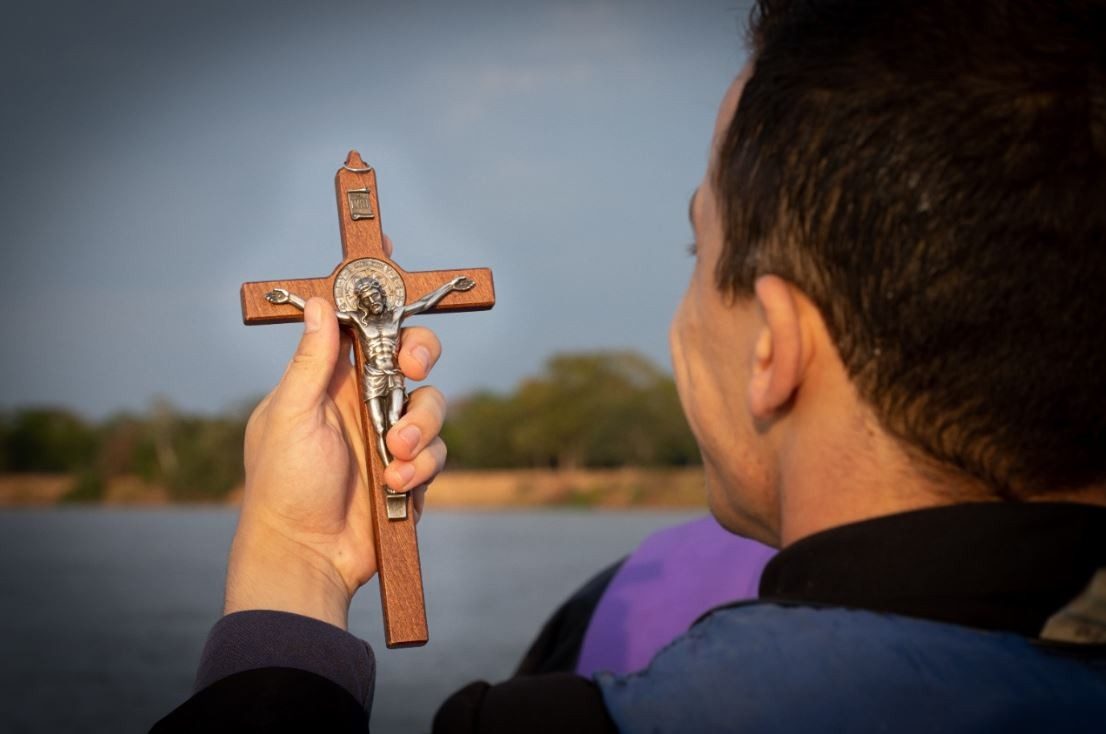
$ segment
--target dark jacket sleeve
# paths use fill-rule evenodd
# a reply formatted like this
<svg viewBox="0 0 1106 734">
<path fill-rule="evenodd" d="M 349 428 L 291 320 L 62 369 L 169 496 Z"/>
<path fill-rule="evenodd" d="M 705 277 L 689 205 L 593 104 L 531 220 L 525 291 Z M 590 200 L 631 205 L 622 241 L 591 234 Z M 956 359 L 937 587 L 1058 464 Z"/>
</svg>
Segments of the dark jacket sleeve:
<svg viewBox="0 0 1106 734">
<path fill-rule="evenodd" d="M 235 673 L 201 690 L 155 725 L 150 734 L 175 734 L 189 732 L 303 732 L 310 731 L 363 734 L 368 731 L 368 713 L 348 691 L 326 678 L 302 670 L 286 668 L 264 668 Z M 599 689 L 593 681 L 572 674 L 558 673 L 535 676 L 520 676 L 494 686 L 483 682 L 472 683 L 448 698 L 434 717 L 433 734 L 564 734 L 613 734 L 617 731 L 606 710 Z"/>
<path fill-rule="evenodd" d="M 197 672 L 194 691 L 199 691 L 230 675 L 248 670 L 264 668 L 295 668 L 319 675 L 341 686 L 357 700 L 366 711 L 371 711 L 375 682 L 375 659 L 372 649 L 367 643 L 346 631 L 323 621 L 287 612 L 253 610 L 228 615 L 219 620 L 210 631 Z"/>
<path fill-rule="evenodd" d="M 322 676 L 302 670 L 290 668 L 261 668 L 235 673 L 201 690 L 155 725 L 150 734 L 166 734 L 202 732 L 330 732 L 363 734 L 368 731 L 368 714 L 358 701 L 341 686 Z"/>
<path fill-rule="evenodd" d="M 154 726 L 152 731 L 161 734 L 168 732 L 231 731 L 268 732 L 295 731 L 367 732 L 375 679 L 375 660 L 370 646 L 344 630 L 318 620 L 284 612 L 257 610 L 228 615 L 215 624 L 207 639 L 198 670 L 194 695 Z"/>
<path fill-rule="evenodd" d="M 200 731 L 303 731 L 366 732 L 376 668 L 371 649 L 349 634 L 318 621 L 278 612 L 248 612 L 223 618 L 212 630 L 201 660 L 195 695 L 154 726 L 153 733 Z M 449 697 L 435 715 L 433 734 L 495 734 L 524 731 L 534 733 L 571 731 L 586 734 L 615 732 L 597 686 L 592 681 L 572 674 L 594 609 L 621 564 L 621 560 L 600 572 L 572 595 L 546 623 L 516 670 L 516 677 L 496 685 L 474 682 Z"/>
</svg>

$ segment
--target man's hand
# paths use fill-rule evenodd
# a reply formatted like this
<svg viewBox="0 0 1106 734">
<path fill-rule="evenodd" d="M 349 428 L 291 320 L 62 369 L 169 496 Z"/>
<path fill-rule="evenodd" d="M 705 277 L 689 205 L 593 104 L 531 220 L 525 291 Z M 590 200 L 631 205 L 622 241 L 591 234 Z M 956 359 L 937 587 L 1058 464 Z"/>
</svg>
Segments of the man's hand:
<svg viewBox="0 0 1106 734">
<path fill-rule="evenodd" d="M 349 342 L 341 338 L 332 306 L 320 298 L 312 298 L 305 304 L 303 337 L 278 387 L 257 406 L 247 426 L 245 445 L 246 486 L 241 515 L 229 558 L 225 613 L 258 608 L 287 611 L 314 617 L 345 628 L 349 602 L 356 590 L 377 572 L 360 419 L 359 392 L 349 354 Z M 421 514 L 425 486 L 442 470 L 446 448 L 438 436 L 444 417 L 445 401 L 435 388 L 424 387 L 412 392 L 406 415 L 387 433 L 386 442 L 395 459 L 384 474 L 390 488 L 413 491 L 412 503 L 416 518 Z M 430 330 L 416 327 L 403 330 L 399 366 L 410 379 L 424 380 L 440 354 L 440 343 Z"/>
</svg>

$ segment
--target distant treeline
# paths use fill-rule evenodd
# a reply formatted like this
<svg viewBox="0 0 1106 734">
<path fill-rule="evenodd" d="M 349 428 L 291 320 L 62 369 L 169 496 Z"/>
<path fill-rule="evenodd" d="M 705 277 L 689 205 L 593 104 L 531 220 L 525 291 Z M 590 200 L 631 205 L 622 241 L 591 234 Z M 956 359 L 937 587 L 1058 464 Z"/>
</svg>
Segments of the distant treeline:
<svg viewBox="0 0 1106 734">
<path fill-rule="evenodd" d="M 578 353 L 552 356 L 541 375 L 525 380 L 511 394 L 479 393 L 452 404 L 443 435 L 449 449 L 450 465 L 471 468 L 665 466 L 683 465 L 699 462 L 698 450 L 682 414 L 673 379 L 646 358 L 631 352 Z"/>
<path fill-rule="evenodd" d="M 11 473 L 70 473 L 77 479 L 66 500 L 93 501 L 102 498 L 108 482 L 117 476 L 137 476 L 150 483 L 165 486 L 172 501 L 197 501 L 221 499 L 242 480 L 242 443 L 247 415 L 195 416 L 180 413 L 163 401 L 157 401 L 145 415 L 121 414 L 93 424 L 62 408 L 27 408 L 0 415 L 0 471 Z"/>
<path fill-rule="evenodd" d="M 543 374 L 524 381 L 510 394 L 479 393 L 454 403 L 442 435 L 450 449 L 450 466 L 467 468 L 586 467 L 681 465 L 698 462 L 698 454 L 680 410 L 672 379 L 648 360 L 633 353 L 561 354 L 550 359 Z M 0 413 L 0 473 L 69 473 L 77 478 L 68 499 L 93 501 L 102 497 L 108 482 L 117 476 L 135 476 L 166 488 L 175 501 L 217 500 L 243 481 L 241 449 L 248 411 L 240 410 L 212 417 L 183 414 L 161 400 L 144 414 L 119 414 L 95 424 L 61 408 L 26 408 Z"/>
</svg>

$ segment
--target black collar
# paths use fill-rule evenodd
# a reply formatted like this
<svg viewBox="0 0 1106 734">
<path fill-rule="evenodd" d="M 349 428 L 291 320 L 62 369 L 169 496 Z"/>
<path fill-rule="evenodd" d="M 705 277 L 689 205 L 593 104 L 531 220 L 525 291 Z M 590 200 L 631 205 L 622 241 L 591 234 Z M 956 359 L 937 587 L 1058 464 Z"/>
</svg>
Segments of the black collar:
<svg viewBox="0 0 1106 734">
<path fill-rule="evenodd" d="M 1106 566 L 1106 508 L 1076 503 L 1014 503 L 995 502 L 956 505 L 909 512 L 841 526 L 803 538 L 779 553 L 765 568 L 760 583 L 760 597 L 765 600 L 812 603 L 862 608 L 993 630 L 1009 631 L 1037 637 L 1048 618 L 1084 590 L 1096 569 Z"/>
</svg>

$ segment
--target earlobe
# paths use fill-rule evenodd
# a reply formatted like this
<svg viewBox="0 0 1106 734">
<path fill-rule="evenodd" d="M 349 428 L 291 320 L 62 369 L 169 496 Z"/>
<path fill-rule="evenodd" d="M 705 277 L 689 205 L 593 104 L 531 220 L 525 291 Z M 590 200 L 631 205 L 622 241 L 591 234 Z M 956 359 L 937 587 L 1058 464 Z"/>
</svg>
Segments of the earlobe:
<svg viewBox="0 0 1106 734">
<path fill-rule="evenodd" d="M 762 320 L 761 330 L 756 339 L 748 388 L 748 398 L 751 413 L 758 419 L 767 419 L 786 405 L 802 382 L 803 348 L 801 322 L 798 306 L 789 284 L 778 276 L 766 275 L 756 279 L 755 290 L 757 304 Z"/>
</svg>

